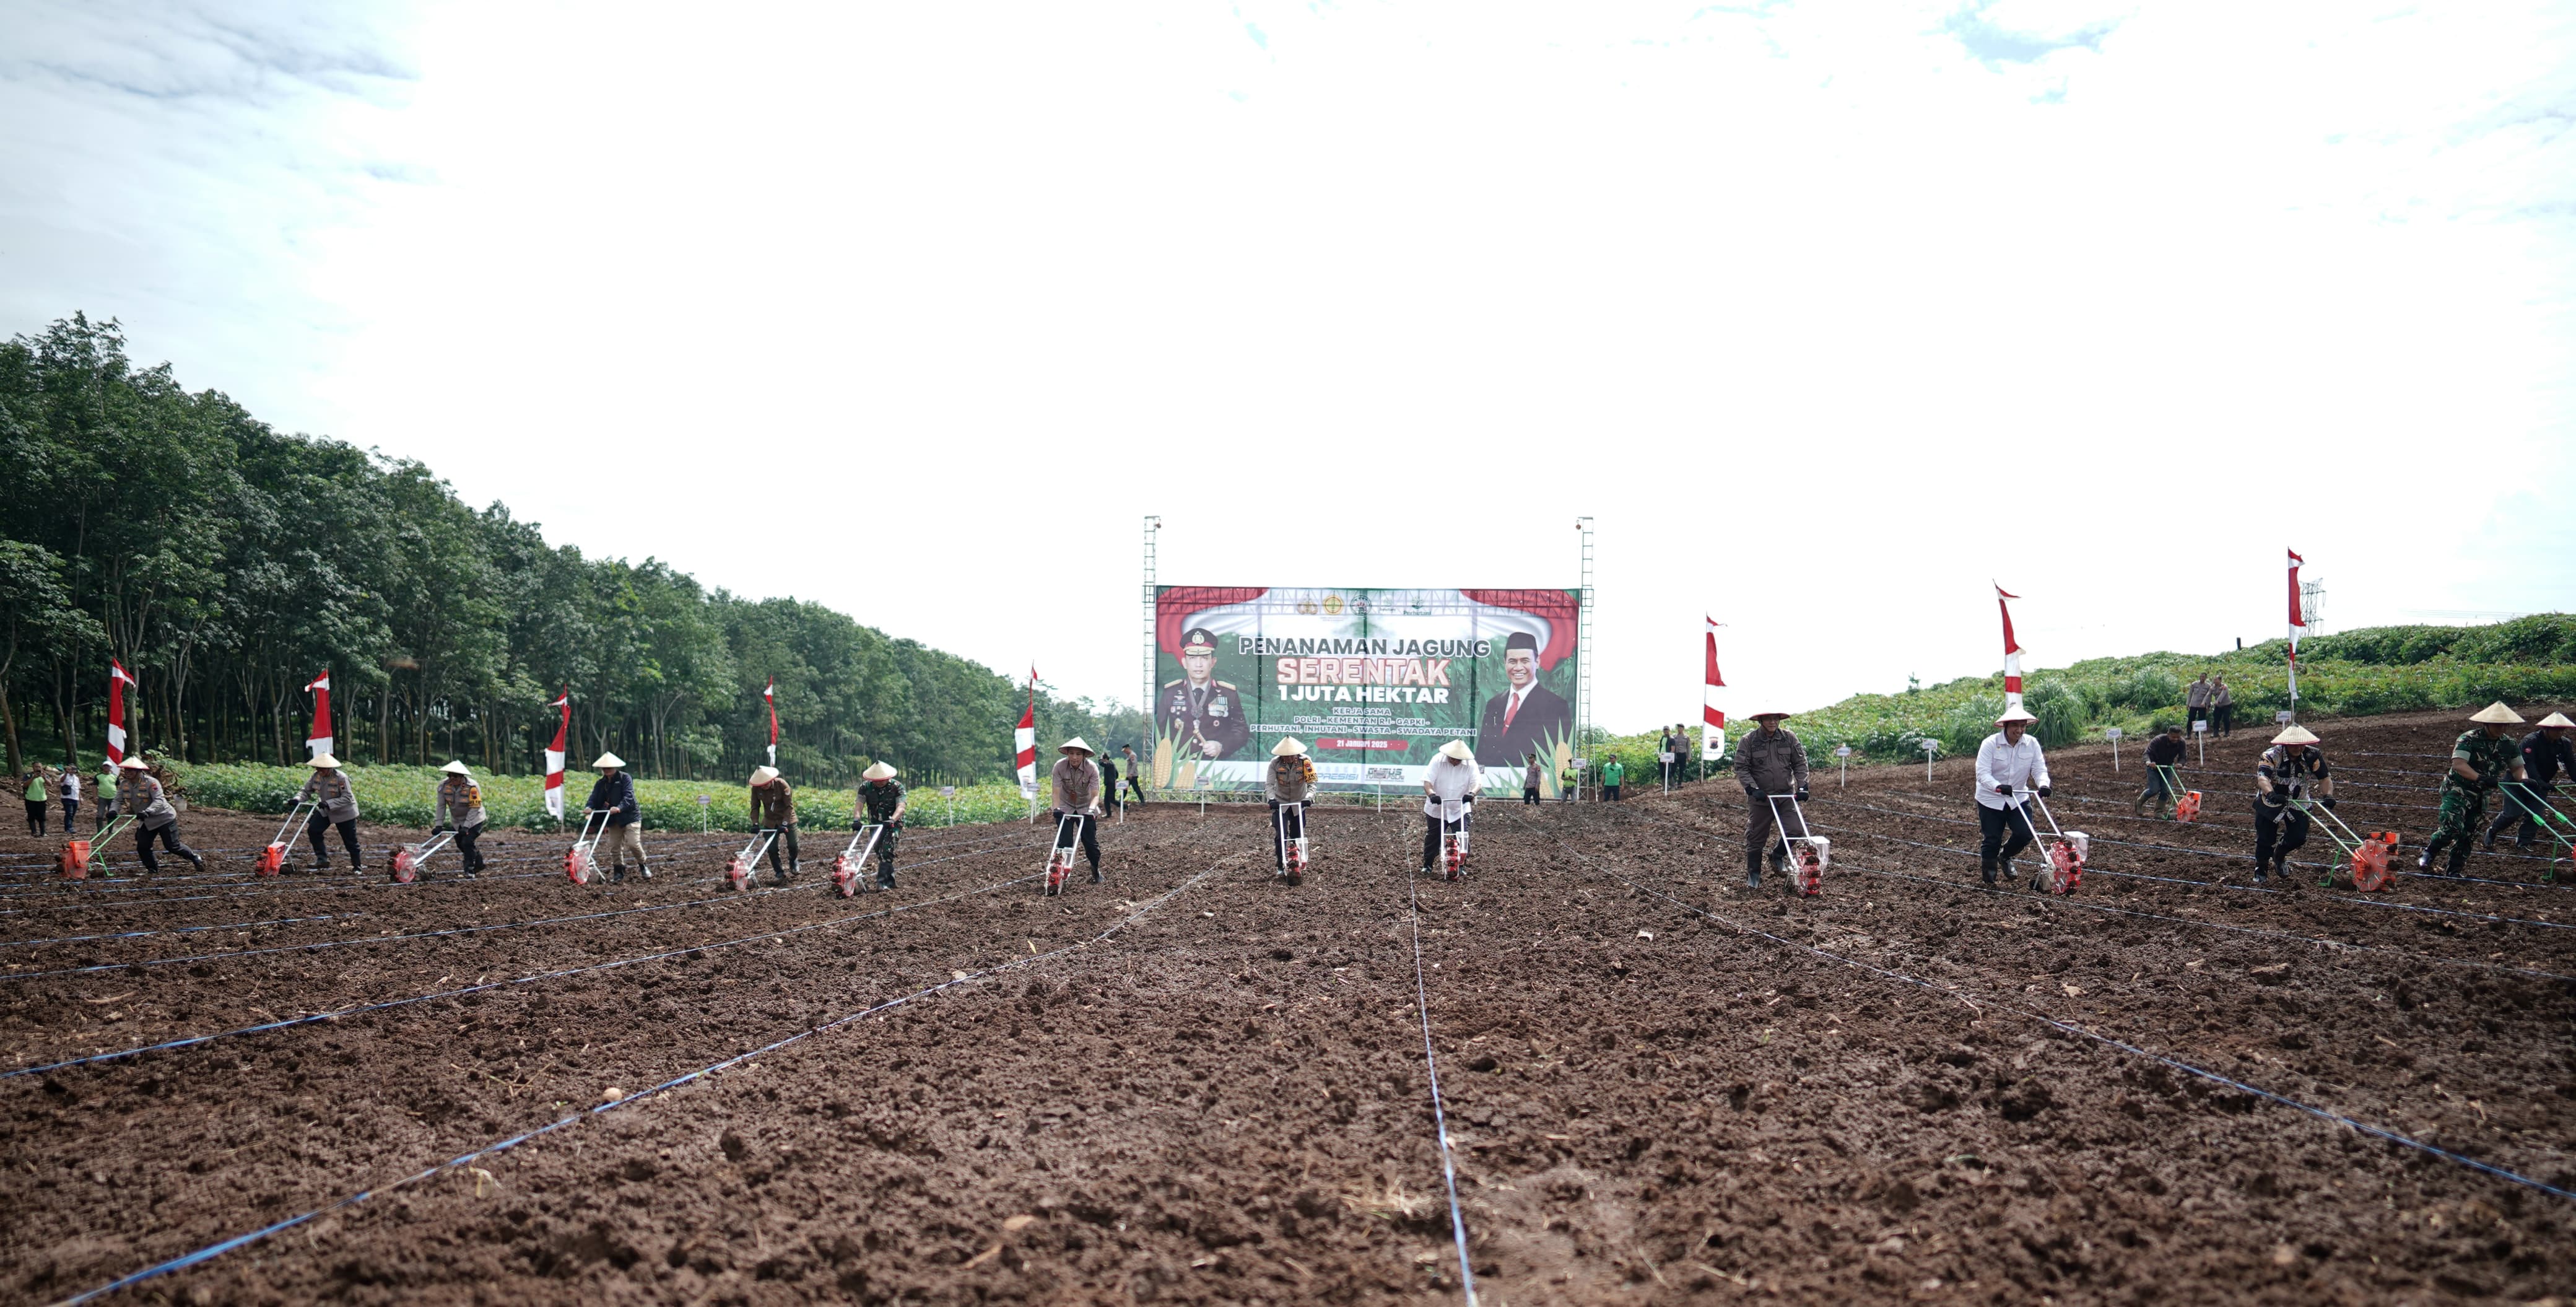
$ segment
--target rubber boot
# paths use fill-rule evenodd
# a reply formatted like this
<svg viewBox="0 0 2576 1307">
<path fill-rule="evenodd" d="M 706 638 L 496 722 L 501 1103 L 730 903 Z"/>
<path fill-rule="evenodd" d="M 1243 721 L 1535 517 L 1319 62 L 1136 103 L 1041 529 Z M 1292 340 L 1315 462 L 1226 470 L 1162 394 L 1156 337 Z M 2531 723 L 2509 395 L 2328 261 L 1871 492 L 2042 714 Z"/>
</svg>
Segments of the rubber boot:
<svg viewBox="0 0 2576 1307">
<path fill-rule="evenodd" d="M 1104 877 L 1097 862 L 1090 864 L 1089 884 L 1104 884 Z"/>
<path fill-rule="evenodd" d="M 2464 878 L 2470 850 L 2469 842 L 2463 839 L 2452 847 L 2446 871 L 2448 875 L 2454 878 Z"/>
<path fill-rule="evenodd" d="M 2420 851 L 2416 865 L 2418 872 L 2430 872 L 2432 865 L 2432 860 L 2443 844 L 2443 837 L 2437 835 Z"/>
<path fill-rule="evenodd" d="M 648 863 L 639 861 L 637 872 L 640 879 L 647 881 L 651 880 L 653 875 Z"/>
<path fill-rule="evenodd" d="M 2255 885 L 2261 886 L 2266 884 L 2271 873 L 2271 864 L 2263 860 L 2258 860 L 2255 867 L 2253 879 Z"/>
<path fill-rule="evenodd" d="M 1981 874 L 1983 883 L 1989 887 L 1996 886 L 1998 879 L 1998 869 L 1996 861 L 1992 857 L 1981 858 Z"/>
<path fill-rule="evenodd" d="M 1756 857 L 1748 859 L 1745 885 L 1748 890 L 1758 890 L 1761 884 L 1762 874 L 1762 859 Z"/>
<path fill-rule="evenodd" d="M 622 864 L 613 865 L 610 880 L 611 884 L 623 884 L 627 875 Z"/>
<path fill-rule="evenodd" d="M 895 888 L 895 862 L 890 852 L 881 856 L 875 881 L 880 888 L 889 890 Z"/>
<path fill-rule="evenodd" d="M 1769 853 L 1767 859 L 1769 869 L 1775 876 L 1787 874 L 1788 858 L 1785 844 L 1775 844 Z"/>
</svg>

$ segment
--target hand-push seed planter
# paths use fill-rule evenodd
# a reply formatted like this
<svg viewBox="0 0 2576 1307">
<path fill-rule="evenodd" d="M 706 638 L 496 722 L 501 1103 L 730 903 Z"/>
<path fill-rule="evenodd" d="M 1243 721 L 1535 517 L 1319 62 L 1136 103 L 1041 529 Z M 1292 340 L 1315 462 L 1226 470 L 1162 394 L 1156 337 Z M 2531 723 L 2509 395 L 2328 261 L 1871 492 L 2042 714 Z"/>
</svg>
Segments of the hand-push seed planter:
<svg viewBox="0 0 2576 1307">
<path fill-rule="evenodd" d="M 781 834 L 779 828 L 762 828 L 755 831 L 750 842 L 730 860 L 726 870 L 727 889 L 741 891 L 754 877 L 757 863 Z"/>
<path fill-rule="evenodd" d="M 2545 832 L 2552 842 L 2549 863 L 2542 873 L 2542 884 L 2559 883 L 2559 864 L 2564 859 L 2576 866 L 2576 822 L 2549 802 L 2547 786 L 2508 782 L 2501 787 L 2506 800 Z M 2528 839 L 2530 829 L 2526 827 L 2521 838 Z"/>
<path fill-rule="evenodd" d="M 867 824 L 857 829 L 845 850 L 835 858 L 830 871 L 831 883 L 842 898 L 851 897 L 867 887 L 860 876 L 886 828 L 878 824 Z"/>
<path fill-rule="evenodd" d="M 1443 800 L 1441 806 L 1442 854 L 1444 878 L 1450 882 L 1463 879 L 1463 867 L 1467 856 L 1469 836 L 1469 817 L 1472 811 L 1472 803 L 1462 800 Z"/>
<path fill-rule="evenodd" d="M 565 863 L 568 878 L 574 885 L 588 885 L 595 869 L 594 854 L 596 845 L 604 836 L 612 813 L 605 810 L 585 810 L 584 823 L 580 836 L 567 853 Z"/>
<path fill-rule="evenodd" d="M 1274 813 L 1275 829 L 1279 854 L 1279 877 L 1292 886 L 1301 884 L 1310 856 L 1310 840 L 1306 833 L 1304 802 L 1282 802 Z"/>
<path fill-rule="evenodd" d="M 1795 793 L 1765 795 L 1772 810 L 1775 828 L 1781 832 L 1790 857 L 1790 867 L 1794 889 L 1800 896 L 1817 896 L 1821 894 L 1823 873 L 1830 864 L 1830 839 L 1811 834 Z M 1792 837 L 1785 834 L 1794 827 L 1782 816 L 1781 807 L 1785 801 L 1789 815 L 1796 817 L 1794 829 L 1807 833 Z"/>
<path fill-rule="evenodd" d="M 1058 896 L 1073 867 L 1081 818 L 1078 814 L 1067 813 L 1061 816 L 1046 867 L 1044 893 L 1048 896 Z"/>
<path fill-rule="evenodd" d="M 397 883 L 408 884 L 414 882 L 430 858 L 453 842 L 454 831 L 442 828 L 433 832 L 432 838 L 424 843 L 398 845 L 392 857 L 392 879 Z"/>
<path fill-rule="evenodd" d="M 62 875 L 69 880 L 86 880 L 98 854 L 94 850 L 102 850 L 132 827 L 135 818 L 120 815 L 90 840 L 68 840 L 60 856 L 59 865 Z"/>
<path fill-rule="evenodd" d="M 2043 869 L 2033 876 L 2029 886 L 2035 893 L 2072 894 L 2080 887 L 2089 851 L 2089 837 L 2082 831 L 2061 831 L 2042 796 L 2034 789 L 2019 790 L 2012 806 L 2044 853 Z M 2031 821 L 2028 810 L 2035 805 L 2049 824 L 2049 831 L 2043 836 Z M 2191 796 L 2197 811 L 2197 794 Z"/>
<path fill-rule="evenodd" d="M 2320 888 L 2336 888 L 2347 879 L 2351 889 L 2363 892 L 2385 891 L 2395 882 L 2391 864 L 2401 838 L 2395 832 L 2358 833 L 2341 821 L 2332 808 L 2317 800 L 2295 793 L 2289 801 L 2341 848 L 2349 861 L 2340 866 L 2330 866 L 2319 882 Z"/>
<path fill-rule="evenodd" d="M 2172 798 L 2174 805 L 2172 819 L 2178 822 L 2195 822 L 2203 809 L 2203 794 L 2198 791 L 2185 789 L 2180 781 L 2177 768 L 2168 764 L 2150 764 L 2162 776 L 2167 795 Z"/>
<path fill-rule="evenodd" d="M 298 800 L 291 808 L 275 837 L 263 847 L 255 857 L 254 872 L 260 876 L 275 876 L 282 873 L 285 859 L 291 848 L 292 833 L 307 822 L 318 805 L 318 800 Z"/>
</svg>

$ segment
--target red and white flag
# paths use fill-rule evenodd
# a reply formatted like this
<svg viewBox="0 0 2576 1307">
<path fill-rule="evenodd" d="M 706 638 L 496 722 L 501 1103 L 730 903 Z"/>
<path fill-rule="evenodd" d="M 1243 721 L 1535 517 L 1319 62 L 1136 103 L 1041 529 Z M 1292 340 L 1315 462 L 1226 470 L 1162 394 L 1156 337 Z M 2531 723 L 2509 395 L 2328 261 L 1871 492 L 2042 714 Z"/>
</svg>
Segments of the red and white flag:
<svg viewBox="0 0 2576 1307">
<path fill-rule="evenodd" d="M 1718 692 L 1725 685 L 1720 671 L 1715 634 L 1719 625 L 1712 617 L 1706 619 L 1703 727 L 1701 758 L 1708 761 L 1721 761 L 1724 755 L 1726 717 L 1717 702 Z"/>
<path fill-rule="evenodd" d="M 569 694 L 567 688 L 559 699 L 552 704 L 561 710 L 558 729 L 549 748 L 545 752 L 544 805 L 550 816 L 560 823 L 564 814 L 563 790 L 569 726 Z"/>
<path fill-rule="evenodd" d="M 2295 712 L 2297 644 L 2306 624 L 2303 609 L 2299 571 L 2304 559 L 2293 550 L 2285 550 L 2287 557 L 2287 574 L 2289 690 L 2288 696 Z"/>
<path fill-rule="evenodd" d="M 2017 643 L 2007 601 L 2021 597 L 2004 591 L 1996 584 L 1995 589 L 2002 618 L 2005 659 L 2004 665 L 2006 713 L 2022 711 L 2023 695 L 2023 682 L 2020 663 L 2021 646 Z"/>
<path fill-rule="evenodd" d="M 128 738 L 124 699 L 124 686 L 140 684 L 118 662 L 112 659 L 107 732 L 106 757 L 111 767 L 122 763 L 125 757 Z"/>
<path fill-rule="evenodd" d="M 779 730 L 774 697 L 774 676 L 768 679 L 763 695 L 768 711 L 768 736 L 767 755 L 769 765 L 774 768 L 776 764 Z"/>
<path fill-rule="evenodd" d="M 1025 799 L 1034 801 L 1036 790 L 1035 763 L 1034 694 L 1037 675 L 1033 665 L 1032 669 L 1028 704 L 1014 732 L 1016 772 Z"/>
<path fill-rule="evenodd" d="M 333 752 L 335 742 L 330 713 L 330 675 L 327 671 L 303 688 L 315 696 L 314 716 L 307 740 L 309 756 L 316 757 Z"/>
</svg>

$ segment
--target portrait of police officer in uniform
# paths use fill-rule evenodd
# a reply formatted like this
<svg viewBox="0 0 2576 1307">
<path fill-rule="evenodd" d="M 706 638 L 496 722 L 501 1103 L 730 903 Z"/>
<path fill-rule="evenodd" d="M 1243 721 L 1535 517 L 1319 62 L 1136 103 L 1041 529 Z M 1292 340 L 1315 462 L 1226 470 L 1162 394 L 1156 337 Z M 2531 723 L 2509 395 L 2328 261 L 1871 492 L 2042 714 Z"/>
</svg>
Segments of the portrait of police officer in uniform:
<svg viewBox="0 0 2576 1307">
<path fill-rule="evenodd" d="M 1504 664 L 1510 689 L 1489 699 L 1483 707 L 1476 745 L 1477 762 L 1490 766 L 1515 766 L 1533 751 L 1546 753 L 1548 740 L 1571 737 L 1572 706 L 1562 697 L 1538 683 L 1538 643 L 1532 635 L 1518 631 L 1507 638 Z"/>
<path fill-rule="evenodd" d="M 1240 691 L 1229 683 L 1213 679 L 1217 638 L 1205 628 L 1191 628 L 1183 634 L 1180 660 L 1186 675 L 1163 686 L 1159 716 L 1163 733 L 1179 735 L 1179 752 L 1205 761 L 1231 757 L 1247 743 L 1252 732 Z"/>
</svg>

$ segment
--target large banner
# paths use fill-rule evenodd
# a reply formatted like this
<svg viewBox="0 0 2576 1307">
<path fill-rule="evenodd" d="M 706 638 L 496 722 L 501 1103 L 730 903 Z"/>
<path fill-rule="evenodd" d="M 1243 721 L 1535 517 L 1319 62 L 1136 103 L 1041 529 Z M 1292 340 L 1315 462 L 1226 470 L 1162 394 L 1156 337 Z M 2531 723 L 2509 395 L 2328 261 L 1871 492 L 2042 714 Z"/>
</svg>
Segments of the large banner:
<svg viewBox="0 0 2576 1307">
<path fill-rule="evenodd" d="M 1536 755 L 1546 796 L 1574 756 L 1578 590 L 1385 590 L 1175 586 L 1157 588 L 1156 679 L 1148 785 L 1171 789 L 1259 790 L 1272 746 L 1288 735 L 1307 743 L 1324 786 L 1343 790 L 1417 787 L 1441 744 L 1459 738 L 1475 750 L 1489 793 L 1517 795 L 1531 756 Z"/>
</svg>

